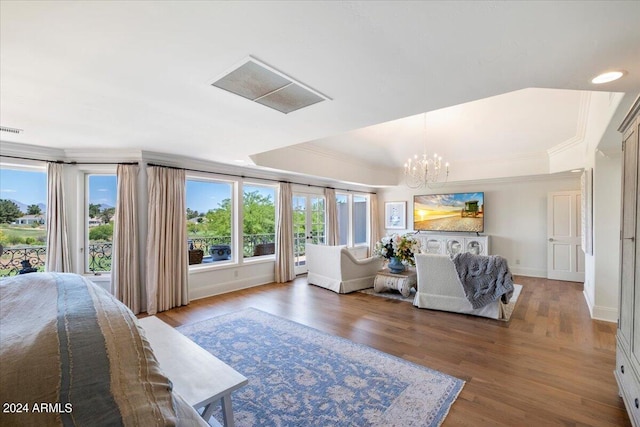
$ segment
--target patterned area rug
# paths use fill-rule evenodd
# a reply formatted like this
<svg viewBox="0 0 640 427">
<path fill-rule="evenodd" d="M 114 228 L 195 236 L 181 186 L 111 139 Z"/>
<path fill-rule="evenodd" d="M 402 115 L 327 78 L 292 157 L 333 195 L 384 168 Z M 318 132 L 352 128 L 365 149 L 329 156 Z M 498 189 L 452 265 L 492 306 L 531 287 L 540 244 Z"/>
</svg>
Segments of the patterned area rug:
<svg viewBox="0 0 640 427">
<path fill-rule="evenodd" d="M 254 309 L 248 309 L 177 328 L 185 335 L 248 378 L 249 384 L 233 393 L 234 418 L 238 427 L 249 426 L 440 426 L 463 386 L 464 381 L 336 336 Z M 219 410 L 213 415 L 219 420 L 223 419 Z"/>
<path fill-rule="evenodd" d="M 373 288 L 367 288 L 369 289 L 360 290 L 359 292 L 380 297 L 408 302 L 413 304 L 413 299 L 414 301 L 416 290 L 411 288 L 411 293 L 408 297 L 404 297 L 397 291 L 391 290 L 383 292 L 375 292 Z M 504 307 L 505 313 L 505 319 L 496 319 L 498 320 L 508 322 L 514 310 L 520 294 L 522 290 L 522 285 L 514 284 L 514 292 L 508 304 Z"/>
</svg>

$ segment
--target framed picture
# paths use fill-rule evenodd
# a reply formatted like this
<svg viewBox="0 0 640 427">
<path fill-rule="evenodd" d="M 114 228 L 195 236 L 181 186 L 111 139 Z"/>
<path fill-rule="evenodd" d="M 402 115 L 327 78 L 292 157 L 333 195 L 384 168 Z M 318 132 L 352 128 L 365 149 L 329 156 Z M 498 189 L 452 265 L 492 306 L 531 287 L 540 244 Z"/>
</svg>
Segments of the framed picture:
<svg viewBox="0 0 640 427">
<path fill-rule="evenodd" d="M 407 202 L 385 202 L 385 229 L 406 229 L 406 210 Z"/>
</svg>

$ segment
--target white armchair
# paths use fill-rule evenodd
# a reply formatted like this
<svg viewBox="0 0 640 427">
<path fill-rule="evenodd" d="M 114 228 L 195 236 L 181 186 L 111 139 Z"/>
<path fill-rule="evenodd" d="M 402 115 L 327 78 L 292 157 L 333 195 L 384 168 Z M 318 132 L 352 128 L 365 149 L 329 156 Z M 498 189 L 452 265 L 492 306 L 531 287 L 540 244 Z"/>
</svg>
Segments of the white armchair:
<svg viewBox="0 0 640 427">
<path fill-rule="evenodd" d="M 468 314 L 496 319 L 504 318 L 503 304 L 498 300 L 478 309 L 474 309 L 465 294 L 454 264 L 448 255 L 432 254 L 415 254 L 417 277 L 417 290 L 413 304 L 417 307 Z"/>
<path fill-rule="evenodd" d="M 358 260 L 352 255 L 345 246 L 332 246 L 312 244 L 306 244 L 306 265 L 308 269 L 307 279 L 309 284 L 320 286 L 338 293 L 347 293 L 373 287 L 374 279 L 377 272 L 382 269 L 382 258 L 374 257 Z"/>
</svg>

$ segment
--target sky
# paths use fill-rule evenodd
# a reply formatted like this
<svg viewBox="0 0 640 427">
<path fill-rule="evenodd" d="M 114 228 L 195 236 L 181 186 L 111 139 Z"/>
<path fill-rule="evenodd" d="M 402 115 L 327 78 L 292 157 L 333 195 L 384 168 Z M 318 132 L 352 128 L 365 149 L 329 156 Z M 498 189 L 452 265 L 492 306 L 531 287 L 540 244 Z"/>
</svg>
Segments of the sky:
<svg viewBox="0 0 640 427">
<path fill-rule="evenodd" d="M 9 199 L 16 200 L 27 205 L 43 203 L 41 204 L 46 204 L 47 198 L 46 194 L 47 190 L 46 175 L 45 171 L 40 172 L 5 169 L 0 169 L 0 199 Z"/>
<path fill-rule="evenodd" d="M 228 183 L 204 181 L 187 180 L 186 193 L 186 206 L 190 209 L 205 214 L 208 210 L 217 208 L 223 200 L 231 198 L 232 190 L 232 185 Z M 275 202 L 274 197 L 275 193 L 273 187 L 268 187 L 245 185 L 244 192 L 257 191 L 264 196 L 270 196 L 271 200 Z"/>
<path fill-rule="evenodd" d="M 46 204 L 46 172 L 39 172 L 8 169 L 1 168 L 0 173 L 0 199 L 12 199 L 28 205 L 41 203 Z M 227 183 L 187 180 L 187 208 L 201 212 L 206 212 L 210 209 L 216 209 L 223 200 L 231 197 L 232 185 Z M 116 206 L 117 182 L 115 175 L 90 175 L 89 182 L 89 203 L 107 205 L 112 207 Z M 261 195 L 270 196 L 274 201 L 274 192 L 273 187 L 265 187 L 246 185 L 244 191 L 259 191 Z"/>
</svg>

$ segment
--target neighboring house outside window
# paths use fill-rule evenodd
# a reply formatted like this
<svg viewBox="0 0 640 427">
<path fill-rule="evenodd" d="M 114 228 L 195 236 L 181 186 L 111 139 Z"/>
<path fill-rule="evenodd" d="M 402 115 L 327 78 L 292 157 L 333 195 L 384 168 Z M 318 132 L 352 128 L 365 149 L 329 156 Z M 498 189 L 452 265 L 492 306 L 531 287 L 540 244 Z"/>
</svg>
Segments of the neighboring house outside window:
<svg viewBox="0 0 640 427">
<path fill-rule="evenodd" d="M 85 271 L 93 273 L 103 273 L 111 271 L 113 247 L 113 230 L 117 191 L 117 178 L 115 174 L 101 174 L 87 173 L 85 182 L 86 187 L 85 218 Z"/>
<path fill-rule="evenodd" d="M 27 166 L 23 167 L 14 165 L 8 166 L 0 165 L 0 278 L 16 275 L 25 270 L 25 261 L 38 271 L 44 271 L 44 265 L 46 257 L 46 204 L 47 180 L 44 166 L 35 167 Z"/>
</svg>

